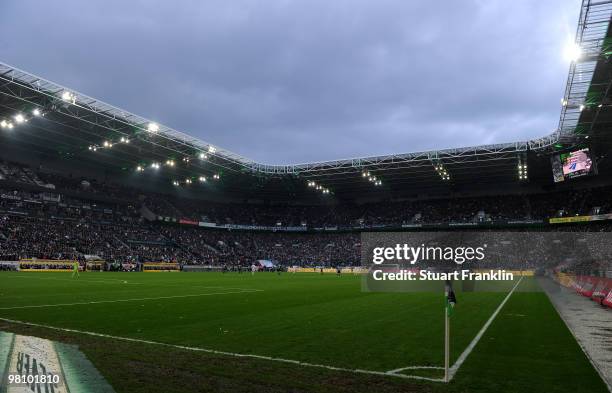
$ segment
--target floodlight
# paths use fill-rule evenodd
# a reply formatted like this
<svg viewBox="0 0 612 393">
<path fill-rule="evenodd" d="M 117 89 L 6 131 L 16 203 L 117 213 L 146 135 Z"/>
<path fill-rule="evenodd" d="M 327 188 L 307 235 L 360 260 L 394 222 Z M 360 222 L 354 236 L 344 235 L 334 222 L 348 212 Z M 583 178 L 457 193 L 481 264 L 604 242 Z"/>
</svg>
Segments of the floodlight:
<svg viewBox="0 0 612 393">
<path fill-rule="evenodd" d="M 149 132 L 153 132 L 154 133 L 159 131 L 159 125 L 155 123 L 149 123 L 147 129 Z"/>
<path fill-rule="evenodd" d="M 564 56 L 567 61 L 573 62 L 577 62 L 582 56 L 582 50 L 580 46 L 576 43 L 571 43 L 566 46 L 566 47 L 564 51 Z"/>
<path fill-rule="evenodd" d="M 67 91 L 64 91 L 61 96 L 62 100 L 67 101 L 74 101 L 74 96 L 71 92 Z"/>
</svg>

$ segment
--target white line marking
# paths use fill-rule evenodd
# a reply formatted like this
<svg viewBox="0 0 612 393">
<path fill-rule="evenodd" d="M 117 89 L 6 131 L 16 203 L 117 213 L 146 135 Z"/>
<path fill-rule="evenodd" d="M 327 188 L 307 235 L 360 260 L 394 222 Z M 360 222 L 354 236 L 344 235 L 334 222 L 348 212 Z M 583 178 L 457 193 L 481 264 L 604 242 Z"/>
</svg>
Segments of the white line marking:
<svg viewBox="0 0 612 393">
<path fill-rule="evenodd" d="M 451 381 L 458 370 L 474 348 L 505 304 L 513 293 L 524 277 L 522 275 L 521 277 L 497 308 L 468 346 L 459 357 L 455 363 L 450 367 L 449 372 L 449 382 Z"/>
<path fill-rule="evenodd" d="M 444 367 L 434 366 L 406 366 L 408 367 L 404 367 L 388 371 L 385 373 L 392 374 L 398 373 L 405 370 L 412 370 L 427 369 L 444 370 Z"/>
<path fill-rule="evenodd" d="M 74 333 L 117 340 L 147 344 L 167 347 L 191 351 L 242 358 L 252 358 L 262 360 L 293 364 L 299 366 L 321 368 L 336 371 L 383 376 L 388 376 L 407 379 L 413 379 L 437 382 L 443 382 L 443 379 L 424 377 L 412 375 L 396 374 L 392 374 L 381 371 L 358 369 L 353 369 L 313 363 L 268 356 L 252 354 L 245 354 L 222 351 L 198 347 L 192 347 L 126 337 L 116 336 L 99 333 L 59 327 L 15 320 L 0 317 L 0 321 L 11 323 L 43 328 L 66 332 Z"/>
<path fill-rule="evenodd" d="M 245 293 L 260 292 L 264 290 L 260 289 L 245 289 L 240 291 L 220 292 L 216 292 L 200 294 L 180 295 L 156 297 L 138 298 L 95 301 L 57 304 L 35 305 L 26 306 L 6 307 L 0 308 L 0 310 L 6 310 L 21 309 L 34 308 L 57 307 L 81 305 L 86 305 L 108 303 L 113 303 L 137 301 L 143 301 L 167 299 L 195 297 L 232 294 Z"/>
<path fill-rule="evenodd" d="M 16 275 L 14 276 L 9 276 L 12 278 L 25 278 L 43 280 L 66 281 L 74 282 L 77 283 L 81 282 L 94 283 L 108 283 L 125 284 L 140 285 L 143 283 L 137 282 L 130 282 L 126 280 L 114 279 L 100 279 L 90 280 L 79 278 L 64 278 L 48 277 L 26 276 L 20 276 Z"/>
</svg>

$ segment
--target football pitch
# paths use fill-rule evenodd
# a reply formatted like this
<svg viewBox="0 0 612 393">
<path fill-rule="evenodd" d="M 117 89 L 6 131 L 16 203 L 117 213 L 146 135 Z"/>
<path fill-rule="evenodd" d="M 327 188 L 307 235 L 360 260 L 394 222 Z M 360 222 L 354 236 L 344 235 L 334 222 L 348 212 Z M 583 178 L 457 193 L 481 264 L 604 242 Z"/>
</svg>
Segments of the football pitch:
<svg viewBox="0 0 612 393">
<path fill-rule="evenodd" d="M 366 293 L 361 291 L 361 278 L 355 275 L 271 273 L 86 273 L 73 280 L 70 273 L 1 272 L 0 277 L 0 329 L 62 340 L 78 344 L 118 392 L 161 392 L 184 391 L 181 386 L 202 380 L 202 391 L 212 384 L 216 390 L 241 391 L 227 379 L 240 380 L 244 390 L 274 391 L 539 392 L 608 392 L 606 387 L 543 292 L 520 290 L 537 288 L 537 282 L 529 277 L 494 292 L 457 292 L 458 303 L 451 318 L 451 363 L 454 377 L 450 383 L 442 383 L 444 354 L 444 295 L 440 293 Z M 164 378 L 147 378 L 151 368 L 164 373 Z M 143 377 L 136 381 L 125 377 L 125 368 Z M 324 381 L 337 381 L 334 388 Z"/>
</svg>

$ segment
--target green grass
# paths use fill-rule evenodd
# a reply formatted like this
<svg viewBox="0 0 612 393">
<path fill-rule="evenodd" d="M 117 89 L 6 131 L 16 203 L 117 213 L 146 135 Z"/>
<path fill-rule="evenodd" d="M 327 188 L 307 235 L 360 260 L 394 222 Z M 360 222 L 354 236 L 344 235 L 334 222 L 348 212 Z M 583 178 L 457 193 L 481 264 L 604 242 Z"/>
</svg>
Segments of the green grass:
<svg viewBox="0 0 612 393">
<path fill-rule="evenodd" d="M 52 326 L 231 352 L 269 356 L 346 368 L 385 371 L 407 366 L 443 366 L 443 293 L 361 293 L 359 277 L 311 274 L 277 274 L 157 273 L 86 273 L 74 281 L 68 273 L 0 273 L 0 317 Z M 123 364 L 145 374 L 155 368 L 189 370 L 189 376 L 210 379 L 215 391 L 240 391 L 240 387 L 250 386 L 252 391 L 327 391 L 322 381 L 332 377 L 342 381 L 344 391 L 373 391 L 365 389 L 374 380 L 378 391 L 439 391 L 554 392 L 575 391 L 606 392 L 604 385 L 543 293 L 531 292 L 513 295 L 451 384 L 408 381 L 395 378 L 350 374 L 253 359 L 232 359 L 215 355 L 79 335 L 6 323 L 0 329 L 27 332 L 78 343 L 118 391 L 180 391 L 181 381 L 191 381 L 171 372 L 163 380 L 146 377 L 136 386 L 119 370 Z M 452 318 L 451 365 L 467 346 L 507 294 L 503 292 L 458 293 L 458 306 Z M 174 296 L 174 298 L 52 307 L 20 308 L 14 307 Z M 235 367 L 269 370 L 257 373 L 235 373 Z M 178 358 L 168 361 L 165 353 L 175 353 Z M 415 374 L 438 377 L 428 371 Z M 520 285 L 535 285 L 530 279 Z M 235 382 L 227 383 L 228 374 Z"/>
</svg>

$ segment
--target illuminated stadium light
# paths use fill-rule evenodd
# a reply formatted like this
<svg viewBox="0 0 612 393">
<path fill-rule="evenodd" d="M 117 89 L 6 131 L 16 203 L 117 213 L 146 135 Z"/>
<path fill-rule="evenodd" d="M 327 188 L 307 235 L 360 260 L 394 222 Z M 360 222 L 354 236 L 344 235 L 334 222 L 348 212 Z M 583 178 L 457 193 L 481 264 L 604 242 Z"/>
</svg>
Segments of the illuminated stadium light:
<svg viewBox="0 0 612 393">
<path fill-rule="evenodd" d="M 39 115 L 40 117 L 41 113 L 39 109 L 38 108 L 34 108 L 36 109 L 33 109 L 32 113 L 33 115 L 38 117 Z"/>
<path fill-rule="evenodd" d="M 20 113 L 14 116 L 15 120 L 18 124 L 24 123 L 26 120 L 24 116 Z"/>
<path fill-rule="evenodd" d="M 450 179 L 450 175 L 442 163 L 438 163 L 434 165 L 434 168 L 440 177 L 443 181 L 449 181 Z"/>
<path fill-rule="evenodd" d="M 311 180 L 307 182 L 307 186 L 310 188 L 314 188 L 315 190 L 319 191 L 323 194 L 330 194 L 331 192 L 329 189 Z"/>
<path fill-rule="evenodd" d="M 68 91 L 64 91 L 61 95 L 62 100 L 69 102 L 75 102 L 75 95 L 72 93 Z"/>
<path fill-rule="evenodd" d="M 175 166 L 175 162 L 172 160 L 167 160 L 166 163 L 167 166 L 173 167 Z"/>
<path fill-rule="evenodd" d="M 203 160 L 207 159 L 207 155 L 205 153 L 202 152 L 199 154 L 199 158 Z"/>
<path fill-rule="evenodd" d="M 143 167 L 140 165 L 138 165 L 136 169 L 137 172 L 142 172 L 144 171 L 144 167 Z"/>
<path fill-rule="evenodd" d="M 8 124 L 6 121 L 7 120 L 4 120 L 0 121 L 0 127 L 3 128 L 7 128 Z"/>
<path fill-rule="evenodd" d="M 175 180 L 176 181 L 174 181 L 171 183 L 175 186 L 179 186 L 179 182 Z"/>
<path fill-rule="evenodd" d="M 156 162 L 153 162 L 151 165 L 152 168 L 154 169 L 158 169 L 160 168 L 160 164 Z"/>
<path fill-rule="evenodd" d="M 190 161 L 189 157 L 183 157 L 182 160 L 183 162 L 188 163 Z"/>
<path fill-rule="evenodd" d="M 104 141 L 103 144 L 104 147 L 106 148 L 110 148 L 112 147 L 112 143 L 108 141 Z"/>
<path fill-rule="evenodd" d="M 7 128 L 9 129 L 13 129 L 14 126 L 13 123 L 9 122 L 8 124 L 7 122 Z"/>
<path fill-rule="evenodd" d="M 576 62 L 580 60 L 582 56 L 582 50 L 580 46 L 576 43 L 569 43 L 564 50 L 564 57 L 567 61 L 572 62 Z"/>
<path fill-rule="evenodd" d="M 155 123 L 149 123 L 147 129 L 147 131 L 154 133 L 158 132 L 159 130 L 159 125 Z"/>
<path fill-rule="evenodd" d="M 205 176 L 200 176 L 198 180 L 201 182 L 206 182 L 207 180 Z"/>
<path fill-rule="evenodd" d="M 210 145 L 208 148 L 208 152 L 210 153 L 214 153 L 216 152 L 216 148 L 214 146 Z"/>
<path fill-rule="evenodd" d="M 220 179 L 220 175 L 218 174 L 214 174 L 213 177 L 214 180 L 218 180 Z"/>
<path fill-rule="evenodd" d="M 521 155 L 519 155 L 517 159 L 518 159 L 517 172 L 519 181 L 523 181 L 528 180 L 528 167 L 526 161 L 526 157 Z"/>
<path fill-rule="evenodd" d="M 564 107 L 568 105 L 568 100 L 567 100 L 563 98 L 561 100 L 562 107 L 563 105 Z"/>
<path fill-rule="evenodd" d="M 192 182 L 193 181 L 189 178 L 188 177 L 185 181 L 186 184 L 191 184 Z"/>
<path fill-rule="evenodd" d="M 583 104 L 582 103 L 579 107 L 579 111 L 581 112 L 585 109 L 585 105 Z"/>
</svg>

